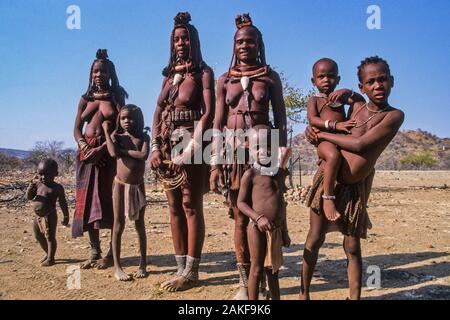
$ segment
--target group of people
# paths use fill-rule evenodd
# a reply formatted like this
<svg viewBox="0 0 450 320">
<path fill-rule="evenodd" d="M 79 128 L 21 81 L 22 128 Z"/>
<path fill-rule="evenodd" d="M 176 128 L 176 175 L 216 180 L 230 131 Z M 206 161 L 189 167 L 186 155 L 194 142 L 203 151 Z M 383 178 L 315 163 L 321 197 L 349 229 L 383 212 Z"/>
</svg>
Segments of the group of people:
<svg viewBox="0 0 450 320">
<path fill-rule="evenodd" d="M 284 197 L 287 159 L 291 153 L 287 145 L 286 113 L 280 76 L 266 63 L 263 36 L 247 13 L 236 17 L 233 57 L 229 70 L 219 77 L 215 85 L 213 70 L 203 61 L 198 33 L 186 11 L 177 14 L 170 40 L 170 59 L 163 71 L 164 79 L 153 117 L 153 123 L 150 138 L 140 107 L 125 103 L 127 92 L 120 86 L 114 65 L 104 50 L 99 50 L 90 70 L 88 90 L 80 99 L 73 133 L 79 147 L 76 166 L 76 203 L 71 236 L 78 237 L 88 232 L 92 256 L 81 264 L 82 268 L 105 268 L 114 265 L 114 276 L 121 281 L 133 279 L 120 266 L 121 239 L 126 217 L 135 222 L 141 257 L 139 267 L 133 277 L 140 278 L 147 276 L 146 264 L 147 246 L 144 218 L 146 203 L 144 181 L 145 164 L 147 160 L 163 181 L 168 202 L 172 237 L 177 273 L 161 285 L 162 289 L 172 292 L 186 290 L 198 285 L 200 260 L 205 236 L 203 197 L 209 190 L 222 193 L 226 198 L 230 215 L 234 220 L 234 241 L 237 265 L 240 280 L 235 299 L 280 299 L 278 271 L 283 262 L 282 246 L 290 246 Z M 361 292 L 362 263 L 360 239 L 366 237 L 370 223 L 366 207 L 371 188 L 376 160 L 398 131 L 403 121 L 403 113 L 389 105 L 388 98 L 394 82 L 387 62 L 379 57 L 371 57 L 363 60 L 358 68 L 359 90 L 369 98 L 347 89 L 334 90 L 340 81 L 337 63 L 327 57 L 314 63 L 311 81 L 319 92 L 310 98 L 307 109 L 309 125 L 304 133 L 308 141 L 317 147 L 319 166 L 307 201 L 310 208 L 310 226 L 303 255 L 300 299 L 309 299 L 309 289 L 319 250 L 328 231 L 341 231 L 344 235 L 344 249 L 348 259 L 349 299 L 359 299 Z M 42 266 L 53 265 L 56 247 L 56 202 L 58 198 L 67 226 L 69 214 L 63 187 L 53 181 L 58 172 L 55 160 L 47 159 L 38 166 L 40 180 L 31 184 L 26 196 L 33 201 L 37 216 L 34 225 L 35 235 L 46 254 Z M 208 160 L 190 161 L 206 149 L 202 137 L 209 128 L 214 130 L 210 142 L 212 151 Z M 112 229 L 108 254 L 102 255 L 99 232 L 102 228 Z M 231 157 L 223 153 L 223 136 L 232 137 L 227 140 L 232 150 Z M 181 152 L 173 152 L 187 138 Z M 241 140 L 235 132 L 244 132 L 245 138 Z M 350 106 L 346 115 L 344 105 Z"/>
</svg>

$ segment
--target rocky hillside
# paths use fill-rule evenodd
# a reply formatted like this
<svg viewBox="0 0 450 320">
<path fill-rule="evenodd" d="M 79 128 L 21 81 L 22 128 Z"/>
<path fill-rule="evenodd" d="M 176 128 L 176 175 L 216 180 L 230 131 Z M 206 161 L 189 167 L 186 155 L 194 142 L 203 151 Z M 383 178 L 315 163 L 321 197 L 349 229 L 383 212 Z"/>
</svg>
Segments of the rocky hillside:
<svg viewBox="0 0 450 320">
<path fill-rule="evenodd" d="M 375 168 L 383 170 L 420 169 L 429 169 L 450 170 L 450 138 L 440 138 L 428 132 L 420 130 L 409 130 L 399 132 L 380 157 Z M 294 150 L 294 154 L 293 159 L 295 159 L 300 155 L 302 171 L 315 171 L 317 158 L 315 148 L 308 143 L 304 138 L 303 132 L 295 136 L 292 143 Z M 295 169 L 298 170 L 298 164 Z"/>
</svg>

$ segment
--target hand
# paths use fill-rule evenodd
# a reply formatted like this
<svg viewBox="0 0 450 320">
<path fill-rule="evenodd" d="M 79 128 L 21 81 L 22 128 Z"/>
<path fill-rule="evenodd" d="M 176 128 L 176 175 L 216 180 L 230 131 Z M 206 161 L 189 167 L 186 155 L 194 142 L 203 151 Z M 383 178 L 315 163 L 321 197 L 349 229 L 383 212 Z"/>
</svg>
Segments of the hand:
<svg viewBox="0 0 450 320">
<path fill-rule="evenodd" d="M 261 232 L 271 231 L 273 228 L 272 223 L 266 218 L 268 217 L 263 216 L 258 220 L 257 224 L 258 228 Z"/>
<path fill-rule="evenodd" d="M 151 167 L 152 169 L 156 169 L 160 167 L 162 163 L 162 155 L 160 151 L 153 151 L 151 155 L 150 160 Z"/>
<path fill-rule="evenodd" d="M 102 122 L 102 127 L 106 133 L 110 134 L 111 133 L 113 126 L 112 128 L 112 123 L 109 121 L 106 120 Z"/>
<path fill-rule="evenodd" d="M 351 129 L 356 126 L 356 120 L 347 120 L 349 121 L 339 122 L 336 125 L 336 131 L 344 132 L 349 133 L 351 133 Z"/>
<path fill-rule="evenodd" d="M 307 126 L 305 130 L 305 139 L 309 142 L 314 145 L 317 145 L 319 142 L 318 133 L 321 131 L 317 129 L 317 128 L 309 126 Z"/>
<path fill-rule="evenodd" d="M 89 163 L 92 163 L 97 166 L 101 167 L 105 165 L 105 160 L 103 159 L 104 155 L 104 149 L 101 145 L 100 147 L 92 148 L 89 149 L 87 153 L 85 153 L 85 161 Z"/>
<path fill-rule="evenodd" d="M 216 193 L 220 193 L 219 188 L 223 188 L 225 187 L 223 171 L 222 170 L 220 167 L 217 167 L 217 169 L 213 169 L 215 170 L 211 171 L 210 180 L 210 190 Z"/>
<path fill-rule="evenodd" d="M 350 96 L 351 96 L 353 92 L 351 90 L 347 89 L 341 89 L 333 92 L 328 96 L 329 102 L 336 103 L 334 102 L 339 102 L 344 104 L 348 104 L 349 103 L 348 100 Z"/>
<path fill-rule="evenodd" d="M 69 224 L 69 216 L 64 216 L 63 221 L 61 223 L 62 225 L 67 227 Z"/>
</svg>

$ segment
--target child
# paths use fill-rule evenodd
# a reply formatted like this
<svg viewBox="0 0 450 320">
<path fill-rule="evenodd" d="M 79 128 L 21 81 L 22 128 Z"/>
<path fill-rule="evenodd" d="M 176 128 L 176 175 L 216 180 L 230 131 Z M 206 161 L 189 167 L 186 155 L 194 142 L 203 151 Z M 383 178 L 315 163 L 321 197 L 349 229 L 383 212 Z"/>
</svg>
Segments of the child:
<svg viewBox="0 0 450 320">
<path fill-rule="evenodd" d="M 338 73 L 338 66 L 336 62 L 328 58 L 322 58 L 315 63 L 313 67 L 313 76 L 311 80 L 313 85 L 317 87 L 319 93 L 311 97 L 308 102 L 307 109 L 307 117 L 310 125 L 319 129 L 335 132 L 350 133 L 350 131 L 355 125 L 355 120 L 346 121 L 345 111 L 343 103 L 353 104 L 357 101 L 365 101 L 362 96 L 346 89 L 334 91 L 340 80 Z M 336 210 L 335 203 L 334 188 L 338 172 L 341 162 L 341 157 L 340 152 L 334 144 L 324 141 L 319 144 L 317 150 L 319 158 L 325 161 L 324 170 L 324 194 L 321 196 L 324 201 L 323 207 L 326 218 L 331 221 L 335 221 L 340 217 L 340 213 Z"/>
<path fill-rule="evenodd" d="M 278 270 L 283 262 L 282 249 L 283 241 L 282 234 L 285 218 L 285 204 L 283 196 L 284 184 L 282 171 L 276 166 L 270 167 L 271 160 L 270 145 L 270 138 L 267 139 L 267 144 L 263 145 L 260 141 L 261 136 L 271 136 L 265 133 L 270 131 L 270 127 L 263 125 L 257 125 L 252 128 L 258 136 L 256 146 L 250 146 L 252 156 L 255 161 L 252 168 L 248 169 L 243 176 L 237 201 L 237 205 L 243 214 L 250 218 L 252 222 L 247 226 L 247 235 L 251 261 L 248 282 L 248 294 L 249 300 L 258 300 L 259 294 L 259 283 L 266 272 L 270 293 L 273 300 L 280 300 L 280 295 L 278 276 Z M 281 162 L 286 162 L 281 158 Z"/>
<path fill-rule="evenodd" d="M 122 268 L 120 262 L 121 238 L 125 224 L 125 216 L 128 216 L 131 221 L 135 221 L 135 227 L 139 237 L 140 255 L 140 262 L 138 271 L 133 275 L 137 278 L 142 278 L 147 275 L 146 266 L 146 236 L 144 216 L 146 203 L 145 192 L 145 188 L 143 179 L 145 168 L 145 162 L 149 154 L 149 144 L 150 138 L 144 131 L 144 120 L 142 112 L 140 108 L 134 105 L 129 104 L 124 106 L 120 111 L 117 122 L 117 129 L 111 134 L 111 123 L 105 120 L 102 124 L 105 134 L 108 151 L 112 157 L 117 158 L 117 172 L 113 186 L 113 198 L 114 220 L 112 243 L 115 270 L 114 274 L 117 279 L 121 281 L 127 281 L 133 279 Z"/>
<path fill-rule="evenodd" d="M 343 217 L 338 223 L 331 223 L 320 217 L 322 211 L 320 197 L 324 190 L 323 168 L 320 166 L 314 177 L 311 189 L 306 200 L 310 208 L 310 227 L 305 244 L 303 256 L 300 299 L 310 299 L 310 287 L 320 248 L 324 244 L 326 232 L 339 231 L 344 235 L 343 247 L 347 258 L 347 269 L 350 299 L 355 300 L 360 298 L 362 283 L 362 256 L 360 238 L 367 239 L 367 231 L 372 227 L 366 207 L 375 173 L 374 168 L 378 158 L 396 135 L 404 120 L 404 113 L 400 110 L 390 106 L 388 99 L 394 84 L 394 80 L 387 62 L 379 56 L 365 58 L 358 67 L 359 90 L 369 98 L 368 103 L 358 102 L 349 110 L 349 118 L 356 122 L 350 135 L 334 134 L 307 127 L 305 133 L 311 143 L 319 141 L 328 141 L 340 147 L 343 163 L 339 171 L 336 192 L 337 198 L 336 205 Z"/>
<path fill-rule="evenodd" d="M 39 180 L 31 182 L 26 194 L 28 200 L 32 200 L 34 209 L 36 215 L 33 225 L 33 230 L 35 237 L 46 254 L 41 261 L 41 266 L 50 266 L 55 264 L 55 255 L 57 247 L 56 236 L 57 222 L 56 203 L 57 199 L 64 216 L 62 225 L 68 226 L 69 220 L 69 213 L 65 193 L 63 186 L 53 181 L 58 174 L 58 166 L 55 160 L 51 159 L 44 159 L 38 165 L 38 172 Z"/>
</svg>

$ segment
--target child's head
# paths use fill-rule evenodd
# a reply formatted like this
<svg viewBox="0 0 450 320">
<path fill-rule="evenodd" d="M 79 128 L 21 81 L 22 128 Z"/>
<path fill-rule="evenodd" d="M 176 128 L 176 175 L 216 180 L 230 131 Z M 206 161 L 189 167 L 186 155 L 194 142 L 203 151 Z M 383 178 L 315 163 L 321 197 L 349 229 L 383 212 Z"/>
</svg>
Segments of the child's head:
<svg viewBox="0 0 450 320">
<path fill-rule="evenodd" d="M 250 152 L 253 159 L 258 163 L 262 165 L 269 166 L 274 166 L 277 159 L 277 156 L 272 152 L 271 147 L 271 128 L 266 125 L 256 125 L 250 129 Z"/>
<path fill-rule="evenodd" d="M 390 71 L 388 63 L 383 59 L 377 56 L 364 59 L 358 67 L 359 88 L 363 94 L 366 94 L 370 101 L 376 104 L 387 104 L 391 89 L 394 85 L 394 79 Z"/>
<path fill-rule="evenodd" d="M 141 136 L 144 130 L 144 119 L 142 111 L 138 106 L 132 104 L 128 104 L 121 108 L 119 115 L 117 119 L 118 123 L 117 122 L 118 133 L 128 132 L 137 136 Z"/>
<path fill-rule="evenodd" d="M 39 162 L 37 169 L 39 175 L 40 175 L 44 182 L 53 182 L 54 178 L 58 175 L 58 165 L 56 161 L 52 159 L 48 158 L 43 160 Z"/>
<path fill-rule="evenodd" d="M 328 58 L 323 58 L 314 63 L 313 68 L 312 67 L 313 76 L 311 80 L 314 86 L 318 89 L 320 93 L 329 94 L 333 92 L 339 83 L 340 79 L 338 67 L 337 63 L 333 60 Z"/>
</svg>

